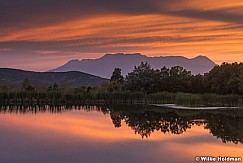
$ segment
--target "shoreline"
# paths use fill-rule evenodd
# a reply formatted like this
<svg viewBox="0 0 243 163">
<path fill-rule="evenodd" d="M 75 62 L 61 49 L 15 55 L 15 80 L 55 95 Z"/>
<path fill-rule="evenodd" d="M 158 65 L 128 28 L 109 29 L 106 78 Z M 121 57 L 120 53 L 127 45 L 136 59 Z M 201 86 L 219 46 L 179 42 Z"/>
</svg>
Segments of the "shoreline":
<svg viewBox="0 0 243 163">
<path fill-rule="evenodd" d="M 227 109 L 231 110 L 234 109 L 232 110 L 236 109 L 240 109 L 240 107 L 206 107 L 208 106 L 202 107 L 203 106 L 197 107 L 190 107 L 182 106 L 174 104 L 149 104 L 152 106 L 163 107 L 172 109 L 176 109 L 191 110 L 214 110 Z"/>
</svg>

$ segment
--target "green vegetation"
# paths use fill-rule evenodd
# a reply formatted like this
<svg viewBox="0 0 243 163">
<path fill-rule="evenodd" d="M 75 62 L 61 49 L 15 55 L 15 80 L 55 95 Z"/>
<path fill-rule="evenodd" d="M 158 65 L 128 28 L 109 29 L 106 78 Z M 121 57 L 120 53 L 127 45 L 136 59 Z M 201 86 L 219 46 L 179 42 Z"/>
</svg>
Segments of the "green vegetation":
<svg viewBox="0 0 243 163">
<path fill-rule="evenodd" d="M 127 75 L 125 79 L 124 86 L 125 90 L 136 91 L 141 91 L 145 93 L 151 93 L 167 91 L 170 92 L 198 93 L 213 93 L 225 95 L 226 94 L 243 94 L 243 63 L 238 64 L 236 63 L 231 64 L 227 63 L 224 63 L 220 66 L 215 66 L 210 72 L 203 75 L 192 75 L 190 71 L 188 71 L 181 67 L 177 66 L 170 68 L 163 67 L 161 70 L 155 69 L 157 70 L 152 69 L 150 65 L 146 63 L 141 63 L 141 65 L 135 68 L 132 72 Z"/>
<path fill-rule="evenodd" d="M 127 91 L 115 92 L 98 92 L 95 88 L 87 87 L 81 87 L 83 88 L 72 90 L 66 90 L 56 89 L 50 90 L 49 88 L 46 90 L 34 90 L 28 91 L 24 90 L 2 91 L 0 93 L 0 105 L 67 105 L 94 104 L 162 104 L 166 104 L 173 103 L 178 105 L 187 106 L 221 106 L 228 107 L 237 106 L 242 107 L 243 97 L 238 95 L 228 95 L 206 94 L 202 94 L 178 93 L 162 92 L 149 94 L 145 94 L 141 92 L 131 92 Z"/>
<path fill-rule="evenodd" d="M 22 89 L 8 89 L 5 87 L 0 87 L 0 104 L 22 104 L 26 103 L 41 104 L 74 104 L 139 104 L 152 104 L 161 103 L 165 104 L 172 103 L 185 106 L 223 106 L 227 107 L 236 106 L 243 107 L 243 64 L 232 63 L 234 64 L 223 63 L 221 66 L 216 66 L 208 73 L 204 75 L 192 75 L 190 72 L 179 66 L 168 68 L 164 67 L 159 70 L 152 69 L 150 65 L 146 63 L 141 63 L 141 65 L 137 67 L 125 77 L 122 76 L 121 69 L 117 68 L 114 71 L 109 82 L 105 82 L 97 86 L 93 87 L 82 86 L 74 89 L 54 83 L 46 88 L 34 88 L 28 79 L 23 80 L 22 85 Z"/>
</svg>

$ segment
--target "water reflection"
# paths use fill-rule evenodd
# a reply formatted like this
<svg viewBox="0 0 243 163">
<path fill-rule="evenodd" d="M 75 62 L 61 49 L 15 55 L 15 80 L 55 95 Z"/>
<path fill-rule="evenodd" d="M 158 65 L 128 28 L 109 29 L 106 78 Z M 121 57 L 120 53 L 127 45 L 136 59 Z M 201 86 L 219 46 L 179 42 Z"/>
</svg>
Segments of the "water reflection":
<svg viewBox="0 0 243 163">
<path fill-rule="evenodd" d="M 242 119 L 243 112 L 235 112 L 234 114 L 226 113 L 219 113 L 215 114 L 211 113 L 206 113 L 204 116 L 207 122 L 205 128 L 205 129 L 209 129 L 212 134 L 218 138 L 220 138 L 224 143 L 231 142 L 235 143 L 236 144 L 240 143 L 243 144 L 243 117 Z"/>
<path fill-rule="evenodd" d="M 112 109 L 110 113 L 111 118 L 115 127 L 121 127 L 121 121 L 123 121 L 137 133 L 141 135 L 141 138 L 148 137 L 155 131 L 160 131 L 164 133 L 181 134 L 185 132 L 189 129 L 194 125 L 198 125 L 199 126 L 203 125 L 205 129 L 208 129 L 213 135 L 220 139 L 225 143 L 232 142 L 236 144 L 241 143 L 243 144 L 243 111 L 240 110 L 236 111 L 220 110 L 222 111 L 208 110 L 201 111 L 183 110 L 159 109 L 152 108 L 148 108 L 143 111 L 137 112 L 133 110 L 125 109 Z"/>
<path fill-rule="evenodd" d="M 104 114 L 109 114 L 113 124 L 115 128 L 120 128 L 123 122 L 135 132 L 135 134 L 139 134 L 143 138 L 149 138 L 156 130 L 164 134 L 182 134 L 184 133 L 193 126 L 204 126 L 204 128 L 209 130 L 211 134 L 219 139 L 224 143 L 232 142 L 236 144 L 240 143 L 243 144 L 243 110 L 227 111 L 229 110 L 176 110 L 146 106 L 111 106 L 56 106 L 44 105 L 42 106 L 36 105 L 32 106 L 0 106 L 0 114 L 12 113 L 27 114 L 33 113 L 31 114 L 44 113 L 46 112 L 51 113 L 60 113 L 67 112 L 73 110 L 98 111 Z"/>
</svg>

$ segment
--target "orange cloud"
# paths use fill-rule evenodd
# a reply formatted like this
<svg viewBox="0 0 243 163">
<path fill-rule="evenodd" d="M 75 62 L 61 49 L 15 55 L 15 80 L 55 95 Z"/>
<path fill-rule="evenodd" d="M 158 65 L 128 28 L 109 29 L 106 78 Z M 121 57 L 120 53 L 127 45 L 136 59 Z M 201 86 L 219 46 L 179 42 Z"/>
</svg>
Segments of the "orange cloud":
<svg viewBox="0 0 243 163">
<path fill-rule="evenodd" d="M 106 53 L 125 52 L 129 53 L 136 52 L 144 53 L 150 56 L 173 55 L 182 55 L 188 57 L 194 57 L 198 55 L 205 55 L 211 58 L 217 63 L 238 61 L 239 62 L 243 60 L 243 50 L 242 46 L 243 40 L 243 25 L 242 16 L 243 2 L 239 0 L 233 2 L 229 0 L 223 0 L 219 2 L 209 0 L 189 1 L 184 0 L 162 1 L 153 1 L 148 2 L 143 0 L 136 6 L 136 11 L 132 2 L 124 1 L 119 0 L 116 4 L 111 3 L 108 10 L 105 3 L 101 4 L 97 1 L 91 2 L 84 0 L 82 4 L 86 4 L 87 8 L 81 11 L 74 6 L 72 13 L 66 8 L 60 14 L 58 9 L 54 11 L 48 11 L 44 14 L 33 12 L 33 15 L 40 17 L 39 21 L 30 19 L 29 21 L 30 27 L 12 28 L 14 26 L 18 27 L 20 22 L 25 22 L 25 18 L 15 22 L 10 18 L 6 22 L 14 25 L 0 31 L 0 51 L 2 60 L 7 59 L 9 55 L 21 56 L 23 58 L 31 56 L 38 70 L 47 70 L 60 65 L 65 62 L 58 57 L 64 55 L 66 59 L 83 58 L 91 58 L 100 56 Z M 41 54 L 48 59 L 47 53 L 51 52 L 52 57 L 55 56 L 56 60 L 52 67 L 47 66 L 43 67 L 43 61 L 38 63 L 38 59 Z M 72 4 L 65 4 L 70 7 L 75 4 L 79 6 L 79 1 Z M 24 61 L 19 60 L 17 65 L 25 65 Z M 30 12 L 26 9 L 20 16 L 25 17 L 24 12 Z M 36 10 L 44 10 L 40 5 Z M 1 49 L 12 49 L 6 52 Z M 60 2 L 60 6 L 65 5 Z M 54 56 L 52 52 L 57 52 Z M 91 11 L 92 7 L 96 10 Z M 90 6 L 90 10 L 86 9 Z M 4 65 L 4 62 L 0 64 Z"/>
</svg>

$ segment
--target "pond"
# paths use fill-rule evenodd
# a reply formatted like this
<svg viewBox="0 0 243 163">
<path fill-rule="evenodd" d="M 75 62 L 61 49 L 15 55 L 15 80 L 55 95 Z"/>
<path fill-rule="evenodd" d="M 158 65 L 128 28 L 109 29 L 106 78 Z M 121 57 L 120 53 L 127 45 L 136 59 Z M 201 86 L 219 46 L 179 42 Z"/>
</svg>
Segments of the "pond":
<svg viewBox="0 0 243 163">
<path fill-rule="evenodd" d="M 154 163 L 169 162 L 174 163 L 178 162 L 182 163 L 195 162 L 195 156 L 210 156 L 215 157 L 219 156 L 236 157 L 243 157 L 243 111 L 213 110 L 177 110 L 158 107 L 146 106 L 75 106 L 65 106 L 53 107 L 49 106 L 35 107 L 25 107 L 7 106 L 1 108 L 0 115 L 0 163 L 6 163 L 12 162 L 29 163 L 57 162 L 78 163 L 83 162 L 91 163 L 102 162 L 100 163 L 119 162 L 124 163 L 149 162 Z"/>
</svg>

